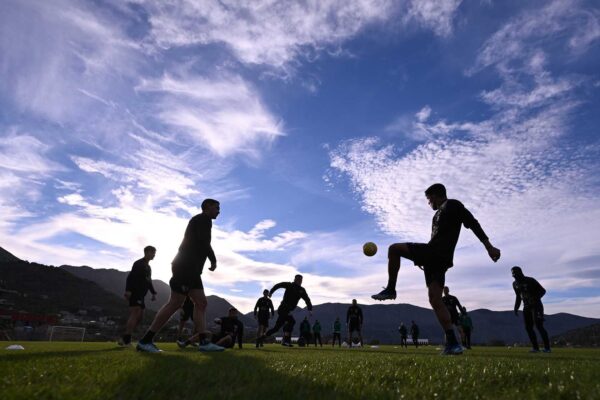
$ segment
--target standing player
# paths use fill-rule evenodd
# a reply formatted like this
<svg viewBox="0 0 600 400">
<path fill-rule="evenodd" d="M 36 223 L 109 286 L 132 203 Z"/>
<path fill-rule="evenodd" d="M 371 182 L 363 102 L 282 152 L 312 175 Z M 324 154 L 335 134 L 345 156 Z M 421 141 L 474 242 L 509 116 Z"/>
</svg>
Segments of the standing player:
<svg viewBox="0 0 600 400">
<path fill-rule="evenodd" d="M 184 341 L 182 336 L 183 328 L 186 322 L 191 319 L 193 322 L 193 317 L 194 305 L 193 301 L 187 296 L 181 308 L 179 322 L 178 326 L 177 339 L 178 342 Z"/>
<path fill-rule="evenodd" d="M 460 323 L 464 334 L 463 339 L 463 344 L 467 349 L 471 349 L 471 335 L 473 328 L 473 324 L 471 319 L 467 312 L 467 308 L 463 308 L 463 312 L 460 319 Z"/>
<path fill-rule="evenodd" d="M 402 321 L 399 327 L 399 331 L 401 338 L 401 344 L 400 342 L 401 347 L 403 347 L 407 348 L 407 335 L 408 331 L 405 325 L 404 325 Z"/>
<path fill-rule="evenodd" d="M 218 201 L 211 199 L 206 199 L 201 203 L 202 213 L 195 216 L 189 221 L 181 244 L 178 253 L 172 263 L 172 271 L 173 275 L 169 283 L 171 290 L 170 299 L 158 312 L 149 329 L 136 347 L 139 351 L 155 353 L 160 351 L 153 342 L 155 335 L 184 303 L 186 296 L 190 297 L 194 304 L 194 321 L 196 334 L 182 345 L 190 344 L 192 340 L 199 339 L 199 351 L 223 351 L 222 347 L 210 343 L 206 337 L 206 330 L 205 315 L 207 302 L 203 287 L 201 276 L 205 262 L 209 258 L 211 265 L 209 270 L 214 271 L 218 264 L 211 243 L 212 220 L 217 218 L 220 212 L 220 205 Z"/>
<path fill-rule="evenodd" d="M 317 320 L 316 320 L 312 328 L 314 337 L 315 345 L 316 348 L 317 346 L 317 341 L 319 344 L 321 348 L 322 346 L 321 333 L 322 328 L 320 322 Z"/>
<path fill-rule="evenodd" d="M 423 269 L 428 290 L 429 301 L 446 336 L 446 346 L 442 354 L 446 355 L 461 354 L 463 350 L 456 338 L 448 311 L 442 301 L 442 292 L 445 282 L 445 274 L 448 268 L 453 267 L 453 256 L 462 225 L 471 230 L 484 245 L 491 259 L 495 262 L 500 258 L 500 251 L 492 245 L 478 222 L 459 200 L 447 199 L 445 186 L 437 182 L 424 192 L 431 208 L 436 211 L 433 218 L 431 240 L 427 243 L 395 243 L 390 246 L 388 252 L 388 284 L 382 292 L 371 297 L 376 300 L 387 300 L 396 298 L 396 285 L 400 264 L 401 257 L 407 258 Z"/>
<path fill-rule="evenodd" d="M 533 347 L 531 352 L 539 353 L 539 347 L 536 335 L 533 328 L 534 324 L 541 336 L 544 343 L 544 348 L 543 352 L 547 353 L 551 352 L 548 334 L 543 325 L 544 321 L 544 310 L 541 298 L 545 295 L 546 291 L 535 278 L 524 276 L 521 267 L 515 266 L 511 270 L 514 279 L 513 286 L 516 296 L 514 308 L 515 315 L 518 316 L 518 311 L 522 301 L 524 306 L 523 312 L 525 327 Z"/>
<path fill-rule="evenodd" d="M 348 335 L 349 345 L 352 345 L 353 341 L 353 332 L 356 331 L 358 332 L 359 341 L 361 348 L 363 344 L 362 332 L 363 316 L 362 310 L 357 304 L 357 300 L 353 298 L 352 304 L 347 311 L 347 318 L 346 322 L 348 327 Z"/>
<path fill-rule="evenodd" d="M 255 306 L 254 311 L 254 316 L 258 322 L 258 326 L 257 337 L 261 337 L 265 333 L 268 328 L 269 319 L 274 316 L 274 307 L 272 302 L 269 296 L 269 291 L 265 289 L 263 292 L 263 297 L 259 298 Z M 256 340 L 256 347 L 262 347 L 263 343 Z"/>
<path fill-rule="evenodd" d="M 305 289 L 301 286 L 303 279 L 302 275 L 296 275 L 293 282 L 282 282 L 275 285 L 269 292 L 269 298 L 276 291 L 281 288 L 285 289 L 284 295 L 281 303 L 277 311 L 278 317 L 273 328 L 269 330 L 258 339 L 260 343 L 267 337 L 272 335 L 281 329 L 285 324 L 284 331 L 284 335 L 282 343 L 283 346 L 292 347 L 291 338 L 291 333 L 296 322 L 291 313 L 296 307 L 301 297 L 306 304 L 311 316 L 312 314 L 312 304 L 307 294 Z"/>
<path fill-rule="evenodd" d="M 124 296 L 129 303 L 129 308 L 130 312 L 128 320 L 126 324 L 125 333 L 119 341 L 119 345 L 128 346 L 131 344 L 131 337 L 133 332 L 137 326 L 142 320 L 145 307 L 144 299 L 149 290 L 152 295 L 151 300 L 156 301 L 156 292 L 153 286 L 151 275 L 151 269 L 149 262 L 155 258 L 156 250 L 153 246 L 146 246 L 144 249 L 144 257 L 134 262 L 131 270 L 126 279 L 126 290 Z"/>
<path fill-rule="evenodd" d="M 233 348 L 237 340 L 239 349 L 242 349 L 243 335 L 244 327 L 242 323 L 238 318 L 238 310 L 232 307 L 228 311 L 228 316 L 215 319 L 215 322 L 220 325 L 221 329 L 219 334 L 212 338 L 215 344 L 224 348 Z"/>
<path fill-rule="evenodd" d="M 415 320 L 411 321 L 411 325 L 410 330 L 413 343 L 417 349 L 419 346 L 419 341 L 418 343 L 419 337 L 419 328 L 415 321 L 413 321 Z"/>
<path fill-rule="evenodd" d="M 334 321 L 333 330 L 333 337 L 332 348 L 333 346 L 334 348 L 336 339 L 338 340 L 339 346 L 340 348 L 341 346 L 341 325 L 340 318 L 336 316 L 336 320 Z"/>
<path fill-rule="evenodd" d="M 460 303 L 457 297 L 449 294 L 449 286 L 444 286 L 443 292 L 442 301 L 446 307 L 449 313 L 452 324 L 458 328 L 461 339 L 464 343 L 464 335 L 460 321 L 460 314 L 462 314 L 463 307 Z"/>
<path fill-rule="evenodd" d="M 300 336 L 298 344 L 301 346 L 307 346 L 310 344 L 311 334 L 311 326 L 309 320 L 308 322 L 308 317 L 305 317 L 303 321 L 301 322 L 300 327 Z"/>
</svg>

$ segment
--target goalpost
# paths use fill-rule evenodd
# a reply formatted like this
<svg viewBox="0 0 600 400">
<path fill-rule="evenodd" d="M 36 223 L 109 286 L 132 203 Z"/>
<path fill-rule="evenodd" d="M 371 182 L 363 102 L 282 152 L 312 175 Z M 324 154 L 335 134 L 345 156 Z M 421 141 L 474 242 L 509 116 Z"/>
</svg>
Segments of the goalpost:
<svg viewBox="0 0 600 400">
<path fill-rule="evenodd" d="M 86 329 L 82 327 L 60 326 L 52 326 L 50 333 L 49 341 L 78 341 L 83 342 L 85 334 Z"/>
</svg>

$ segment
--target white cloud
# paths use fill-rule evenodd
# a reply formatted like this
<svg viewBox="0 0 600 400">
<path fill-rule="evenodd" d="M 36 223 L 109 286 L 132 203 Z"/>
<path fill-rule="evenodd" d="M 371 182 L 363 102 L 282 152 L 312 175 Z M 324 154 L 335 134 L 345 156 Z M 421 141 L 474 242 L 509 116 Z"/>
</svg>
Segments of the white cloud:
<svg viewBox="0 0 600 400">
<path fill-rule="evenodd" d="M 451 34 L 453 30 L 453 21 L 458 8 L 463 0 L 446 0 L 442 1 L 436 0 L 416 0 L 409 3 L 407 17 L 414 20 L 428 28 L 440 36 L 447 36 Z"/>
<path fill-rule="evenodd" d="M 197 76 L 175 77 L 167 75 L 156 81 L 145 81 L 137 88 L 141 91 L 160 93 L 163 97 L 159 106 L 159 117 L 164 123 L 177 129 L 195 143 L 212 151 L 222 157 L 234 154 L 243 154 L 254 158 L 258 157 L 260 149 L 269 144 L 282 135 L 281 124 L 266 108 L 250 84 L 236 75 L 224 75 L 213 79 Z"/>
</svg>

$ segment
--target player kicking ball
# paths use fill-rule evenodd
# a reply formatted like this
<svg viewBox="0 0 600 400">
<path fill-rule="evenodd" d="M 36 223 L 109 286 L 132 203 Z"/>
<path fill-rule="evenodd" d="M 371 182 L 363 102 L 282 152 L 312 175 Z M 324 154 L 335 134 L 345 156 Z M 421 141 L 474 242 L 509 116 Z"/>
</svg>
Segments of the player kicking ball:
<svg viewBox="0 0 600 400">
<path fill-rule="evenodd" d="M 447 198 L 446 189 L 443 184 L 437 183 L 428 188 L 425 192 L 426 197 L 431 208 L 436 212 L 433 218 L 431 240 L 427 243 L 396 243 L 391 245 L 388 250 L 388 283 L 384 290 L 371 297 L 376 300 L 392 300 L 396 298 L 396 283 L 402 257 L 410 260 L 423 269 L 428 290 L 429 301 L 446 336 L 446 345 L 442 354 L 447 355 L 462 354 L 463 348 L 458 342 L 454 332 L 450 315 L 442 300 L 442 293 L 445 282 L 445 274 L 448 268 L 452 267 L 454 253 L 462 225 L 471 230 L 484 245 L 491 259 L 495 262 L 500 258 L 500 250 L 492 245 L 479 223 L 460 201 Z"/>
</svg>

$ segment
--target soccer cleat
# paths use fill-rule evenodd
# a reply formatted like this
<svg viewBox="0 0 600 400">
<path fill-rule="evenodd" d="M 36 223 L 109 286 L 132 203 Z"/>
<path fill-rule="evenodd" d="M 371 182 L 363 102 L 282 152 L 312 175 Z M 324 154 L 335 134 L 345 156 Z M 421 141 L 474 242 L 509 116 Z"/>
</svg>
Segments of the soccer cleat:
<svg viewBox="0 0 600 400">
<path fill-rule="evenodd" d="M 441 354 L 442 355 L 461 355 L 464 351 L 463 347 L 459 344 L 454 344 L 456 345 L 446 345 L 445 348 Z"/>
<path fill-rule="evenodd" d="M 544 353 L 550 353 L 552 352 L 550 348 L 546 348 L 541 351 Z"/>
<path fill-rule="evenodd" d="M 158 353 L 163 352 L 153 343 L 144 343 L 138 342 L 136 346 L 136 350 L 141 352 L 154 353 Z"/>
<path fill-rule="evenodd" d="M 200 344 L 197 349 L 201 352 L 221 352 L 225 350 L 225 348 L 209 342 L 205 344 Z"/>
<path fill-rule="evenodd" d="M 539 353 L 540 351 L 539 349 L 533 348 L 528 352 L 531 353 Z"/>
<path fill-rule="evenodd" d="M 187 347 L 189 343 L 185 340 L 177 340 L 176 343 L 179 348 L 182 349 Z"/>
<path fill-rule="evenodd" d="M 282 346 L 289 347 L 294 347 L 292 343 L 286 342 L 282 342 Z"/>
<path fill-rule="evenodd" d="M 388 300 L 392 300 L 396 299 L 396 291 L 391 289 L 385 288 L 384 289 L 384 290 L 377 294 L 370 296 L 373 298 L 372 299 L 381 301 Z"/>
</svg>

